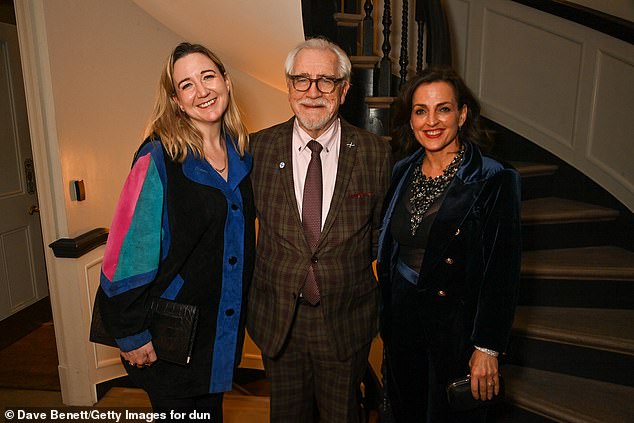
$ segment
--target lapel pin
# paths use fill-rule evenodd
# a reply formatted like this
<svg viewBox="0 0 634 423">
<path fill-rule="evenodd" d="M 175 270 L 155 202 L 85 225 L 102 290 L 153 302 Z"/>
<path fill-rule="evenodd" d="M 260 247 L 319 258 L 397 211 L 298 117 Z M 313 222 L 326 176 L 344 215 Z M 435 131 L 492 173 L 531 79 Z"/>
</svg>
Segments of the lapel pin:
<svg viewBox="0 0 634 423">
<path fill-rule="evenodd" d="M 351 142 L 350 142 L 345 145 L 349 148 L 351 148 L 355 147 L 355 144 Z"/>
<path fill-rule="evenodd" d="M 279 168 L 281 169 L 285 168 L 285 161 L 284 163 L 283 161 L 279 163 Z"/>
</svg>

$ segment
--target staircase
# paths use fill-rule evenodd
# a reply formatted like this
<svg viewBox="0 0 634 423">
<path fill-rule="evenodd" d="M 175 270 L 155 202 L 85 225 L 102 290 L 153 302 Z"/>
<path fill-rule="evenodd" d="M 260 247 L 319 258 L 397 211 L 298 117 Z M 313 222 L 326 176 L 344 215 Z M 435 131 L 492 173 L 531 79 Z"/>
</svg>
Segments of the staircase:
<svg viewBox="0 0 634 423">
<path fill-rule="evenodd" d="M 486 124 L 495 134 L 496 143 L 493 154 L 513 164 L 521 174 L 523 183 L 522 203 L 523 249 L 521 291 L 509 348 L 501 370 L 507 381 L 507 395 L 505 404 L 492 411 L 490 421 L 534 423 L 545 422 L 634 422 L 634 214 L 582 174 L 530 142 L 491 121 Z M 407 72 L 407 52 L 401 51 L 401 77 L 394 75 L 389 57 L 389 42 L 382 46 L 383 56 L 373 55 L 374 48 L 368 46 L 368 24 L 374 2 L 366 0 L 356 7 L 367 14 L 356 13 L 353 1 L 345 1 L 345 8 L 333 17 L 338 28 L 336 41 L 350 54 L 353 66 L 352 85 L 341 113 L 346 120 L 389 139 L 393 96 Z M 392 11 L 387 0 L 381 21 L 385 38 L 389 38 Z"/>
<path fill-rule="evenodd" d="M 523 248 L 521 292 L 515 318 L 507 363 L 500 370 L 508 380 L 507 400 L 515 406 L 553 421 L 564 422 L 634 422 L 634 236 L 632 212 L 623 207 L 600 188 L 576 171 L 526 140 L 489 121 L 496 133 L 497 154 L 511 160 L 522 176 L 523 182 L 522 220 L 523 224 Z M 538 162 L 524 162 L 527 158 Z"/>
</svg>

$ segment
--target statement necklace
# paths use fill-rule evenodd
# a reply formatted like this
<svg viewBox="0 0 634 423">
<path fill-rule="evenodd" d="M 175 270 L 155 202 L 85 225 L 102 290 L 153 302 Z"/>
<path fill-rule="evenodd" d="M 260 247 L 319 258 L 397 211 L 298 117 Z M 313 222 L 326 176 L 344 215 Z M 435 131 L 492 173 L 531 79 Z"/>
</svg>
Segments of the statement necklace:
<svg viewBox="0 0 634 423">
<path fill-rule="evenodd" d="M 412 196 L 410 199 L 411 213 L 410 224 L 411 222 L 411 235 L 414 236 L 428 209 L 444 192 L 455 175 L 458 169 L 464 155 L 464 146 L 462 146 L 448 166 L 444 169 L 442 174 L 434 178 L 425 176 L 422 172 L 422 163 L 424 156 L 415 167 L 411 186 Z"/>
</svg>

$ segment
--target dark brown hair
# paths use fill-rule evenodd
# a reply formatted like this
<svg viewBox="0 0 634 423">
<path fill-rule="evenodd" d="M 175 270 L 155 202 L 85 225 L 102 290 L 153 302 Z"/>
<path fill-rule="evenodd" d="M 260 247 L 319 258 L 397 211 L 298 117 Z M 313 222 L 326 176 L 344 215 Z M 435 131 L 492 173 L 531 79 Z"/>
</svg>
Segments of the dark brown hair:
<svg viewBox="0 0 634 423">
<path fill-rule="evenodd" d="M 396 104 L 396 112 L 393 122 L 394 133 L 392 142 L 398 155 L 408 155 L 419 147 L 410 125 L 413 96 L 418 86 L 435 82 L 445 82 L 452 85 L 458 107 L 467 106 L 467 115 L 458 135 L 462 141 L 470 141 L 486 151 L 490 148 L 492 141 L 489 136 L 482 128 L 480 120 L 480 106 L 479 102 L 460 76 L 450 66 L 430 66 L 413 77 L 402 89 Z"/>
</svg>

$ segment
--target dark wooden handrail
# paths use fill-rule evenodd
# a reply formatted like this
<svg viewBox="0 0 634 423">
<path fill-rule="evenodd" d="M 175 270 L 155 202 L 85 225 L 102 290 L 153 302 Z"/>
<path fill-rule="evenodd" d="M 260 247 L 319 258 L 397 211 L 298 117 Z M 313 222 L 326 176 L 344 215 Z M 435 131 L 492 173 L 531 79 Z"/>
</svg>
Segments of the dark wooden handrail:
<svg viewBox="0 0 634 423">
<path fill-rule="evenodd" d="M 616 38 L 634 45 L 634 22 L 633 22 L 567 1 L 561 0 L 511 0 L 517 3 L 572 21 Z"/>
<path fill-rule="evenodd" d="M 78 258 L 84 255 L 98 247 L 106 243 L 109 232 L 107 228 L 96 228 L 74 238 L 61 238 L 48 245 L 53 251 L 55 256 L 59 258 Z"/>
</svg>

